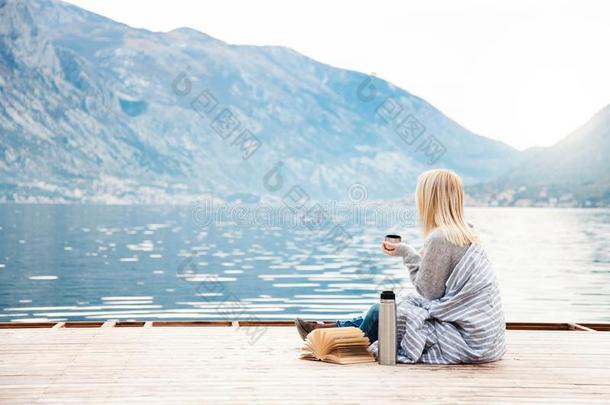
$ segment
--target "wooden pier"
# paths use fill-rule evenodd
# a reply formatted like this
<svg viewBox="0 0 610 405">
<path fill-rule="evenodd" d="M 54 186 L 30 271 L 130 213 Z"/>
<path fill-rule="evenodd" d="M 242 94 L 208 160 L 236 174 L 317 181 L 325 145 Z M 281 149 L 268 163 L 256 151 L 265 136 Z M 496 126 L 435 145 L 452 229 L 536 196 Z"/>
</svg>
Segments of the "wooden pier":
<svg viewBox="0 0 610 405">
<path fill-rule="evenodd" d="M 500 362 L 480 365 L 439 366 L 423 365 L 380 366 L 375 363 L 345 366 L 299 360 L 297 356 L 302 343 L 295 329 L 282 322 L 268 324 L 241 322 L 142 322 L 23 324 L 0 324 L 0 404 L 164 403 L 195 404 L 242 403 L 282 404 L 289 403 L 324 404 L 443 402 L 448 403 L 505 403 L 546 401 L 556 403 L 610 402 L 610 326 L 601 324 L 508 324 L 508 352 Z"/>
</svg>

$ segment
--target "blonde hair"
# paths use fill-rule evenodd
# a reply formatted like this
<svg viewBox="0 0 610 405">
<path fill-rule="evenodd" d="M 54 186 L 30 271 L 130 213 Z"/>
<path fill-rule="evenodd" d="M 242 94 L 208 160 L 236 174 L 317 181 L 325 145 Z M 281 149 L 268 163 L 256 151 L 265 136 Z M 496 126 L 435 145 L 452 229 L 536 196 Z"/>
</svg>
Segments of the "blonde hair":
<svg viewBox="0 0 610 405">
<path fill-rule="evenodd" d="M 480 242 L 477 232 L 464 221 L 463 188 L 461 179 L 455 172 L 444 169 L 435 169 L 423 173 L 419 178 L 416 190 L 417 206 L 424 239 L 435 229 L 441 229 L 448 241 L 458 246 L 464 246 Z"/>
</svg>

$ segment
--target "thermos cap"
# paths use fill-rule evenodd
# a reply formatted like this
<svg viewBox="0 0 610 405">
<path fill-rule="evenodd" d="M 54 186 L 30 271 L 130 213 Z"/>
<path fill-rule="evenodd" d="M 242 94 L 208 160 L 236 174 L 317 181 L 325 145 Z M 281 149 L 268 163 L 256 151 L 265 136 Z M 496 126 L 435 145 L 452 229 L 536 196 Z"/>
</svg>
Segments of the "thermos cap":
<svg viewBox="0 0 610 405">
<path fill-rule="evenodd" d="M 389 299 L 393 300 L 395 299 L 395 295 L 393 291 L 389 290 L 385 290 L 387 291 L 383 291 L 380 296 L 380 299 Z"/>
</svg>

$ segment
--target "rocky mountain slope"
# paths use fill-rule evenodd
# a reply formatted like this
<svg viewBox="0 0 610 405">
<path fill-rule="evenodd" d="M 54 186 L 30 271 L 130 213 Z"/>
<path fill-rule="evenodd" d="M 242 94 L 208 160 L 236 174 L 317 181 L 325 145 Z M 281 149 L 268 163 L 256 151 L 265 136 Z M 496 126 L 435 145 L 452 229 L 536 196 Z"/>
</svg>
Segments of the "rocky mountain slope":
<svg viewBox="0 0 610 405">
<path fill-rule="evenodd" d="M 132 28 L 60 1 L 0 0 L 0 199 L 6 201 L 120 202 L 127 203 L 180 203 L 209 194 L 222 199 L 279 200 L 290 185 L 300 185 L 313 200 L 347 199 L 351 185 L 359 183 L 369 199 L 399 198 L 411 192 L 418 173 L 430 167 L 447 167 L 457 170 L 469 184 L 490 181 L 518 164 L 520 152 L 502 143 L 474 134 L 457 124 L 424 100 L 379 78 L 322 64 L 286 48 L 231 45 L 188 28 L 161 33 Z M 279 161 L 286 187 L 276 192 L 263 179 Z"/>
</svg>

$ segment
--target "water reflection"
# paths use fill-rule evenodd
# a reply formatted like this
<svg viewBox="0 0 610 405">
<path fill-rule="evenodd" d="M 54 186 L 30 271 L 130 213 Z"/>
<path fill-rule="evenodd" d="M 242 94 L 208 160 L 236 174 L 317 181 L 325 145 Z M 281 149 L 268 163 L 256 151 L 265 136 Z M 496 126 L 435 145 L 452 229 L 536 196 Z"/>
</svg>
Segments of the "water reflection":
<svg viewBox="0 0 610 405">
<path fill-rule="evenodd" d="M 190 207 L 135 207 L 3 205 L 0 215 L 0 320 L 27 321 L 35 320 L 172 319 L 290 319 L 297 315 L 325 319 L 344 318 L 358 314 L 376 301 L 379 288 L 399 282 L 405 290 L 413 291 L 397 259 L 378 254 L 379 238 L 387 232 L 397 232 L 419 247 L 422 242 L 416 229 L 346 223 L 354 242 L 338 255 L 303 226 L 238 226 L 220 222 L 202 228 L 193 223 Z M 472 208 L 467 210 L 469 218 L 480 230 L 499 277 L 508 321 L 610 321 L 610 210 Z"/>
</svg>

